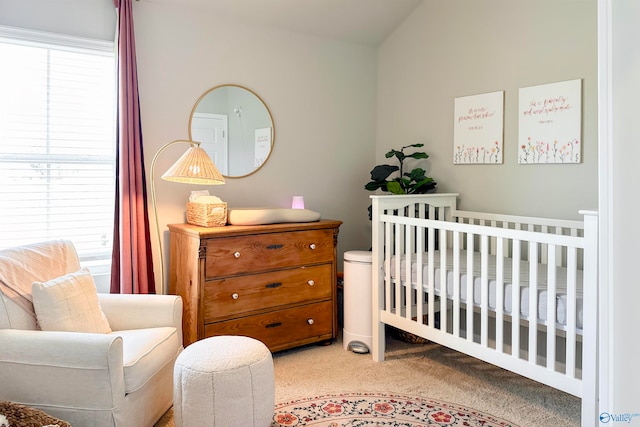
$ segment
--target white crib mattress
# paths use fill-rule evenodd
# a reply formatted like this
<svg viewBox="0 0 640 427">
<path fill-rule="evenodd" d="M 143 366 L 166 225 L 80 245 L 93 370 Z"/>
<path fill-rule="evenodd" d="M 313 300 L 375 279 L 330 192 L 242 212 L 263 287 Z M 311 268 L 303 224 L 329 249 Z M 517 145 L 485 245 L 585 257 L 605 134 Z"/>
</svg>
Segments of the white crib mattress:
<svg viewBox="0 0 640 427">
<path fill-rule="evenodd" d="M 566 326 L 567 320 L 567 269 L 563 267 L 556 267 L 556 323 Z M 538 278 L 537 283 L 538 305 L 538 321 L 546 322 L 548 302 L 547 279 L 548 269 L 546 264 L 537 264 Z M 528 318 L 530 309 L 529 282 L 529 261 L 520 261 L 520 315 L 524 318 Z M 512 258 L 504 258 L 504 312 L 511 315 L 512 311 L 512 294 L 513 290 L 512 269 Z M 488 305 L 492 312 L 496 310 L 497 289 L 496 274 L 496 255 L 489 255 L 487 272 L 489 295 Z M 480 307 L 482 300 L 482 280 L 480 276 L 480 253 L 474 253 L 473 276 L 473 305 Z M 577 328 L 581 330 L 583 323 L 583 273 L 581 269 L 576 271 L 576 318 Z M 460 257 L 459 280 L 460 286 L 460 301 L 467 304 L 467 250 L 460 250 Z M 452 300 L 454 287 L 453 256 L 453 251 L 449 248 L 446 255 L 446 266 L 447 298 Z M 440 251 L 434 251 L 434 287 L 436 296 L 441 294 L 441 282 Z M 425 252 L 422 256 L 423 271 L 422 276 L 424 282 L 422 288 L 424 292 L 428 292 L 428 279 L 429 275 L 428 256 Z M 411 281 L 413 288 L 417 288 L 417 278 L 418 264 L 415 254 L 411 258 Z M 400 277 L 402 282 L 406 282 L 406 256 L 402 255 L 400 263 Z M 390 258 L 391 278 L 396 280 L 396 257 Z"/>
</svg>

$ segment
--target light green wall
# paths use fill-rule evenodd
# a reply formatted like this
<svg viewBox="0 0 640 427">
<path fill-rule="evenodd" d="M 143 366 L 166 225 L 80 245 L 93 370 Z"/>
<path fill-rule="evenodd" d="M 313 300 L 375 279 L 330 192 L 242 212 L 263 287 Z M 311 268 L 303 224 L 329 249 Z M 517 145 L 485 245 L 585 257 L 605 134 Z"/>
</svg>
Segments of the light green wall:
<svg viewBox="0 0 640 427">
<path fill-rule="evenodd" d="M 461 1 L 424 0 L 422 4 L 382 46 L 378 54 L 378 107 L 376 158 L 381 162 L 387 150 L 422 141 L 429 155 L 430 174 L 438 183 L 438 192 L 460 192 L 460 204 L 463 209 L 528 215 L 579 218 L 578 209 L 597 208 L 597 15 L 596 0 L 549 0 L 523 1 L 501 0 Z M 583 79 L 582 137 L 583 141 L 582 163 L 571 165 L 517 165 L 518 112 L 518 88 L 575 79 Z M 504 138 L 504 163 L 500 165 L 453 165 L 453 114 L 455 97 L 505 91 Z"/>
<path fill-rule="evenodd" d="M 226 201 L 229 207 L 290 207 L 292 196 L 303 195 L 306 207 L 320 213 L 322 217 L 343 220 L 338 239 L 338 255 L 341 261 L 344 250 L 368 249 L 370 245 L 370 228 L 367 211 L 369 199 L 363 187 L 374 159 L 375 133 L 376 49 L 368 47 L 231 21 L 210 12 L 185 8 L 179 4 L 140 2 L 134 3 L 140 95 L 146 160 L 149 168 L 154 154 L 166 142 L 188 138 L 189 116 L 196 101 L 206 90 L 222 84 L 240 84 L 257 93 L 267 105 L 273 117 L 275 129 L 274 149 L 267 163 L 255 174 L 241 179 L 228 179 L 225 185 L 208 188 L 211 192 Z M 156 180 L 160 224 L 185 222 L 185 204 L 191 191 L 198 187 Z M 163 152 L 157 163 L 158 177 L 186 149 L 178 145 Z"/>
</svg>

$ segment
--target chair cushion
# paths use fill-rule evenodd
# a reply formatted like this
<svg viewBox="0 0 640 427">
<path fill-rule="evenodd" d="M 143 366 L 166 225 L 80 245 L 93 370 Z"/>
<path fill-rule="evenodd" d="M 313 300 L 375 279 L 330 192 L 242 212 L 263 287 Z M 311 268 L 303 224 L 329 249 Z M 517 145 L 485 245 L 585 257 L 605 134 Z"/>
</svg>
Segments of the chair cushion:
<svg viewBox="0 0 640 427">
<path fill-rule="evenodd" d="M 155 328 L 140 329 L 111 332 L 115 335 L 121 336 L 123 340 L 123 360 L 124 370 L 125 392 L 130 393 L 143 386 L 152 376 L 169 363 L 173 363 L 181 348 L 181 343 L 176 328 L 172 327 L 159 327 Z"/>
<path fill-rule="evenodd" d="M 108 333 L 112 331 L 107 319 L 101 309 L 98 299 L 96 287 L 91 274 L 86 268 L 45 282 L 34 282 L 32 286 L 32 297 L 38 323 L 41 329 L 47 331 L 85 332 L 90 333 Z"/>
</svg>

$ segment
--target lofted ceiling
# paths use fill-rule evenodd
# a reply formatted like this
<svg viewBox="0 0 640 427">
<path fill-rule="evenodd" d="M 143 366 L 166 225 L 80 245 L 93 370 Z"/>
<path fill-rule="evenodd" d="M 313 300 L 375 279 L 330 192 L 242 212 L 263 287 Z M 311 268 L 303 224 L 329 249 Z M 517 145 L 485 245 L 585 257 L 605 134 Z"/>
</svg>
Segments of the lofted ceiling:
<svg viewBox="0 0 640 427">
<path fill-rule="evenodd" d="M 260 25 L 269 26 L 312 35 L 372 46 L 378 46 L 412 13 L 422 0 L 140 0 L 148 3 L 182 4 L 186 7 L 201 8 L 226 17 Z"/>
</svg>

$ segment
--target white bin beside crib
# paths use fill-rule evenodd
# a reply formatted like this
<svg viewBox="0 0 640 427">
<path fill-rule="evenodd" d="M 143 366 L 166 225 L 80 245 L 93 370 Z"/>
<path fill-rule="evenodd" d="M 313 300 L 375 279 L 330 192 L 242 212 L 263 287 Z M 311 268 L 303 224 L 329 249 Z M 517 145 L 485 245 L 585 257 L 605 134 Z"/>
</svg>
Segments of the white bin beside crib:
<svg viewBox="0 0 640 427">
<path fill-rule="evenodd" d="M 372 251 L 346 251 L 344 255 L 344 279 L 343 302 L 344 317 L 343 338 L 343 346 L 345 350 L 350 350 L 356 353 L 367 353 L 371 351 L 372 345 L 372 299 L 371 295 L 372 283 Z"/>
</svg>

